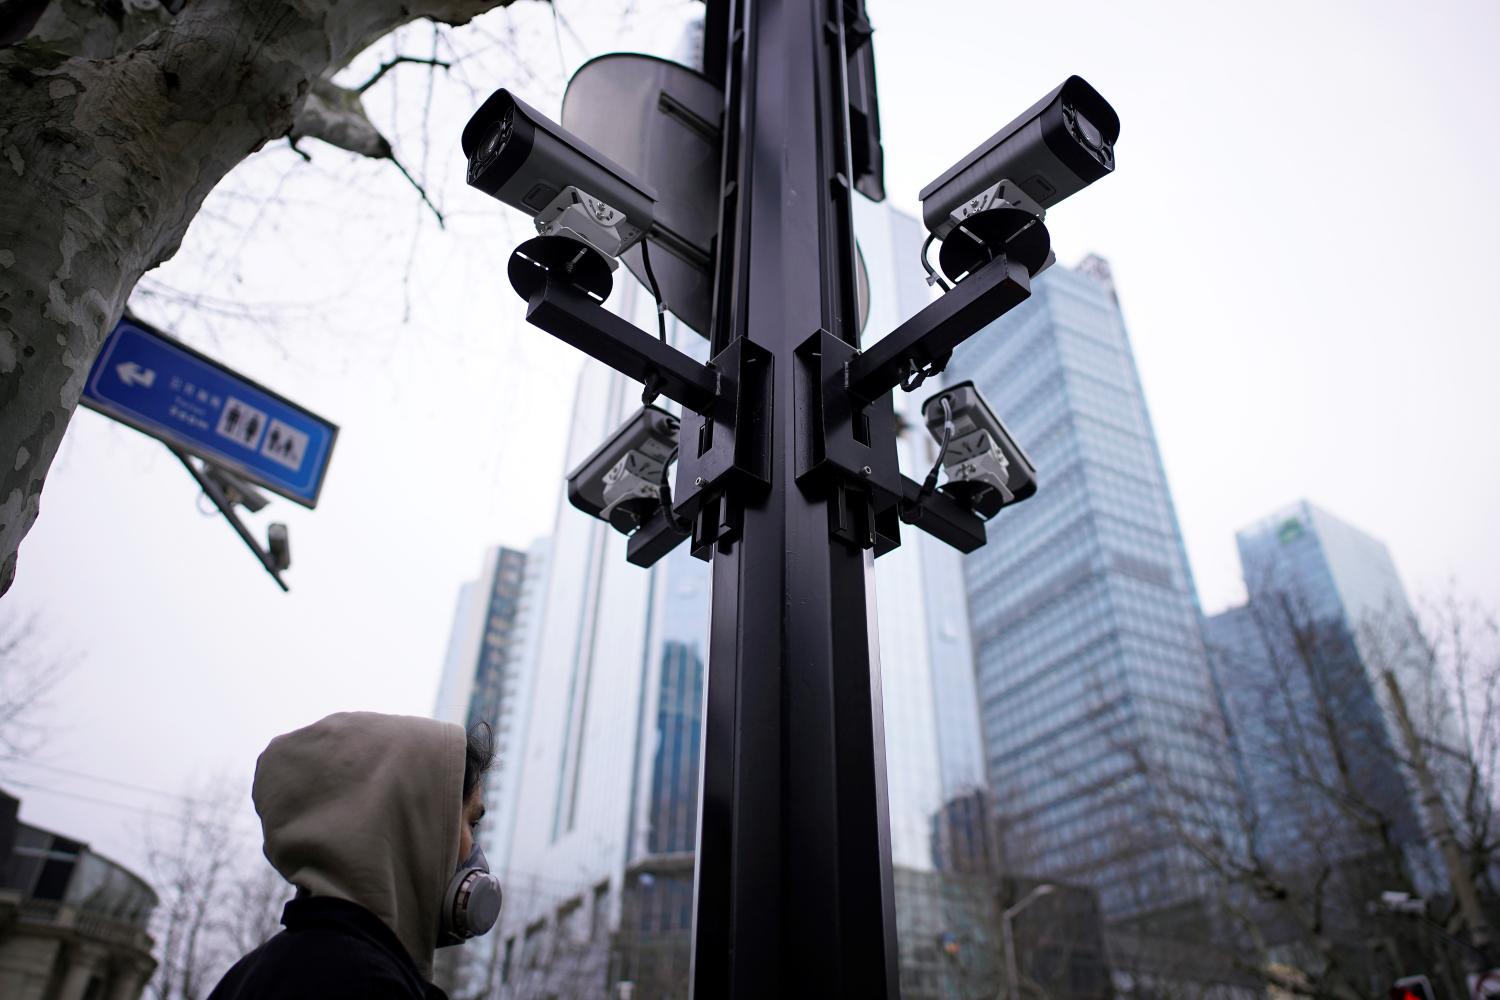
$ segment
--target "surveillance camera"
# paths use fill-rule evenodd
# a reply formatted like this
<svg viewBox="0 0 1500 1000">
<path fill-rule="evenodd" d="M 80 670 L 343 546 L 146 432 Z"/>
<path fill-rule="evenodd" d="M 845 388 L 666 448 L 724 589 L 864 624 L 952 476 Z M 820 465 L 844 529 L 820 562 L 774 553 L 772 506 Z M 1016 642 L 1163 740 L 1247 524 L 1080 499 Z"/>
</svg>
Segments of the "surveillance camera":
<svg viewBox="0 0 1500 1000">
<path fill-rule="evenodd" d="M 1004 507 L 1028 498 L 1037 491 L 1036 472 L 1030 460 L 971 382 L 965 380 L 926 400 L 922 409 L 929 432 L 939 441 L 943 440 L 945 426 L 951 419 L 952 427 L 942 461 L 948 480 L 941 489 L 987 520 Z M 944 414 L 943 401 L 948 403 L 948 416 Z"/>
<path fill-rule="evenodd" d="M 225 498 L 229 503 L 243 506 L 252 513 L 258 512 L 268 504 L 268 498 L 251 484 L 228 470 L 210 463 L 205 463 L 203 469 L 204 476 L 215 483 L 223 493 Z"/>
<path fill-rule="evenodd" d="M 1114 145 L 1121 129 L 1117 114 L 1098 92 L 1079 76 L 1073 76 L 920 191 L 925 225 L 936 237 L 945 238 L 962 220 L 998 197 L 1022 209 L 1031 206 L 1013 199 L 1020 194 L 1043 211 L 1114 170 Z M 997 186 L 1009 183 L 1006 193 L 997 192 Z"/>
<path fill-rule="evenodd" d="M 624 534 L 631 534 L 661 508 L 664 500 L 666 466 L 677 449 L 679 422 L 674 415 L 657 406 L 645 406 L 623 425 L 568 475 L 568 497 L 573 506 L 610 524 Z"/>
<path fill-rule="evenodd" d="M 290 566 L 291 562 L 289 546 L 289 533 L 286 525 L 282 523 L 273 523 L 268 526 L 267 547 L 272 563 L 278 571 L 286 571 Z"/>
<path fill-rule="evenodd" d="M 468 161 L 467 183 L 532 216 L 541 235 L 570 237 L 599 250 L 614 267 L 614 258 L 642 239 L 652 226 L 657 201 L 653 188 L 502 88 L 486 100 L 463 129 L 461 144 Z"/>
</svg>

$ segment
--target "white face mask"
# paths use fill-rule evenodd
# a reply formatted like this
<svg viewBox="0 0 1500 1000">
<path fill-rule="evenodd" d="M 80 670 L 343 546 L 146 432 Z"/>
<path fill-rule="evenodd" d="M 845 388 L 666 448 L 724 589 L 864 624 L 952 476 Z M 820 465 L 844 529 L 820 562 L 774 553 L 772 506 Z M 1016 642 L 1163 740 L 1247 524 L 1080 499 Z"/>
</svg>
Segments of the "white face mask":
<svg viewBox="0 0 1500 1000">
<path fill-rule="evenodd" d="M 467 939 L 484 934 L 493 928 L 501 910 L 503 893 L 498 879 L 491 874 L 481 848 L 476 844 L 470 855 L 459 862 L 444 895 L 438 946 L 443 947 L 460 944 Z"/>
</svg>

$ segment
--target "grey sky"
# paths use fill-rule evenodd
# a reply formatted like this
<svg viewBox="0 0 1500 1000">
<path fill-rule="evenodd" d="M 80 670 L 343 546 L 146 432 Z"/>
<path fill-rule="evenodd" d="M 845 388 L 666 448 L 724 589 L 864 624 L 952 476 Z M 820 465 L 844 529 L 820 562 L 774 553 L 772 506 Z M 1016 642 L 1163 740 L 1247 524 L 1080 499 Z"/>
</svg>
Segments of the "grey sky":
<svg viewBox="0 0 1500 1000">
<path fill-rule="evenodd" d="M 570 394 L 577 358 L 523 322 L 503 265 L 525 222 L 464 187 L 456 132 L 485 93 L 507 84 L 554 112 L 566 74 L 587 56 L 618 49 L 672 50 L 692 3 L 642 2 L 622 24 L 623 2 L 559 0 L 563 25 L 542 5 L 521 4 L 451 36 L 469 57 L 447 78 L 403 67 L 368 100 L 450 217 L 440 232 L 393 169 L 310 145 L 311 165 L 274 146 L 243 167 L 209 203 L 176 260 L 151 277 L 137 307 L 192 342 L 343 426 L 321 506 L 311 513 L 279 500 L 266 513 L 291 524 L 293 593 L 280 595 L 221 520 L 198 516 L 193 483 L 159 444 L 84 412 L 69 431 L 1 616 L 36 611 L 50 647 L 83 656 L 54 702 L 57 731 L 43 762 L 113 784 L 20 765 L 0 770 L 12 780 L 124 804 L 124 809 L 21 787 L 25 814 L 138 864 L 140 807 L 171 802 L 119 783 L 178 792 L 217 773 L 242 783 L 269 736 L 341 708 L 429 712 L 459 583 L 476 573 L 484 545 L 522 545 L 553 528 L 564 422 L 551 401 Z M 1414 594 L 1456 584 L 1500 607 L 1496 377 L 1500 364 L 1494 296 L 1500 197 L 1486 175 L 1500 152 L 1493 128 L 1500 18 L 1494 5 L 1288 4 L 1255 5 L 1054 3 L 1044 6 L 868 0 L 877 36 L 888 188 L 896 205 L 914 210 L 919 187 L 1071 72 L 1085 76 L 1113 102 L 1124 121 L 1117 174 L 1052 211 L 1048 223 L 1065 264 L 1093 250 L 1111 260 L 1205 608 L 1212 611 L 1240 597 L 1233 530 L 1302 495 L 1386 540 Z M 430 31 L 407 31 L 400 50 L 428 55 Z M 173 298 L 178 291 L 206 296 L 194 307 Z"/>
</svg>

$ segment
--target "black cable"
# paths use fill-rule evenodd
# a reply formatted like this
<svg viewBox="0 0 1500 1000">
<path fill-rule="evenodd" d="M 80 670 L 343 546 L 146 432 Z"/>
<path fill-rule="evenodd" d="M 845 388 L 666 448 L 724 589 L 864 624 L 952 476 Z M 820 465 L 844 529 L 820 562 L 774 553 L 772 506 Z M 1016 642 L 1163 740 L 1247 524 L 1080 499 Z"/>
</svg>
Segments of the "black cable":
<svg viewBox="0 0 1500 1000">
<path fill-rule="evenodd" d="M 643 238 L 641 244 L 642 260 L 651 290 L 656 302 L 660 341 L 666 343 L 667 339 L 664 318 L 666 309 L 651 262 L 649 252 L 649 242 Z"/>
<path fill-rule="evenodd" d="M 929 248 L 936 238 L 936 234 L 930 234 L 921 249 L 920 257 L 922 265 L 929 275 L 929 284 L 937 284 L 944 293 L 951 291 L 951 287 L 935 270 L 931 265 L 928 259 Z"/>
<path fill-rule="evenodd" d="M 661 501 L 662 513 L 667 522 L 684 533 L 691 533 L 691 524 L 678 519 L 672 509 L 671 490 L 669 483 L 669 470 L 673 461 L 680 455 L 680 445 L 673 447 L 662 466 L 661 484 Z"/>
<path fill-rule="evenodd" d="M 944 427 L 937 458 L 930 472 L 923 483 L 916 500 L 918 505 L 935 491 L 940 470 L 950 444 L 953 430 L 952 408 L 949 399 L 945 394 L 939 401 L 944 415 Z"/>
<path fill-rule="evenodd" d="M 643 406 L 651 406 L 660 395 L 663 385 L 663 381 L 659 373 L 652 369 L 647 374 L 642 393 L 641 400 Z"/>
<path fill-rule="evenodd" d="M 674 445 L 662 465 L 661 486 L 667 486 L 669 477 L 668 472 L 671 464 L 678 456 L 680 452 L 680 445 Z"/>
</svg>

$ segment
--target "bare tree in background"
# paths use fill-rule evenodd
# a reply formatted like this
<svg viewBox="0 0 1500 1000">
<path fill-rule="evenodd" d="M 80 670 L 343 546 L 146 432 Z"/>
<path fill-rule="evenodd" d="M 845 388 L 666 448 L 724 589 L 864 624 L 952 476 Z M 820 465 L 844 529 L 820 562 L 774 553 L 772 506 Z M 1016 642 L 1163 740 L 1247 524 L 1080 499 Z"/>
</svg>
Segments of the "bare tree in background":
<svg viewBox="0 0 1500 1000">
<path fill-rule="evenodd" d="M 0 758 L 23 759 L 37 752 L 46 735 L 44 716 L 48 697 L 67 673 L 68 661 L 53 656 L 42 648 L 38 635 L 38 624 L 35 616 L 18 618 L 6 616 L 0 619 Z"/>
<path fill-rule="evenodd" d="M 1204 726 L 1226 726 L 1235 753 L 1221 763 L 1225 776 L 1248 791 L 1231 816 L 1213 814 L 1186 789 L 1171 787 L 1160 811 L 1162 821 L 1220 884 L 1219 901 L 1245 948 L 1241 968 L 1284 994 L 1344 1000 L 1383 997 L 1397 976 L 1427 973 L 1442 995 L 1465 996 L 1463 973 L 1479 964 L 1472 933 L 1458 907 L 1412 778 L 1414 760 L 1392 728 L 1391 703 L 1382 695 L 1384 672 L 1405 663 L 1404 700 L 1423 709 L 1423 761 L 1443 776 L 1445 808 L 1487 912 L 1495 911 L 1496 839 L 1493 782 L 1500 738 L 1500 648 L 1494 618 L 1447 601 L 1425 631 L 1436 641 L 1413 649 L 1411 622 L 1366 621 L 1355 636 L 1343 623 L 1320 620 L 1295 599 L 1285 597 L 1242 608 L 1236 641 L 1210 651 L 1225 696 L 1226 718 L 1204 720 Z M 1141 768 L 1153 771 L 1155 763 L 1140 753 Z"/>
<path fill-rule="evenodd" d="M 0 8 L 0 408 L 0 594 L 14 579 L 18 546 L 36 519 L 43 484 L 98 350 L 142 274 L 173 255 L 207 194 L 240 162 L 271 139 L 318 138 L 362 155 L 394 160 L 391 147 L 363 111 L 360 91 L 333 84 L 332 77 L 377 39 L 414 20 L 458 25 L 514 0 L 193 0 L 187 4 L 150 0 L 3 0 Z"/>
<path fill-rule="evenodd" d="M 1448 775 L 1455 796 L 1448 804 L 1460 847 L 1466 855 L 1469 873 L 1485 899 L 1500 901 L 1500 817 L 1497 813 L 1497 771 L 1500 767 L 1500 616 L 1474 602 L 1462 600 L 1452 594 L 1424 606 L 1424 632 L 1439 673 L 1452 695 L 1458 736 L 1453 745 L 1428 743 L 1427 751 L 1434 768 Z"/>
<path fill-rule="evenodd" d="M 160 962 L 148 988 L 158 1000 L 199 1000 L 207 995 L 237 956 L 235 936 L 254 936 L 254 914 L 235 915 L 250 906 L 238 897 L 234 872 L 245 862 L 247 838 L 237 832 L 233 822 L 239 790 L 228 782 L 210 783 L 201 795 L 184 797 L 182 808 L 165 830 L 148 833 L 148 865 L 153 885 L 161 899 L 153 921 Z M 228 938 L 224 930 L 242 918 L 249 921 Z"/>
<path fill-rule="evenodd" d="M 233 903 L 224 909 L 218 928 L 223 935 L 231 963 L 264 943 L 281 930 L 280 920 L 283 908 L 296 891 L 270 865 L 259 851 L 247 850 L 246 854 L 236 859 L 237 874 L 232 878 L 228 897 Z"/>
</svg>

